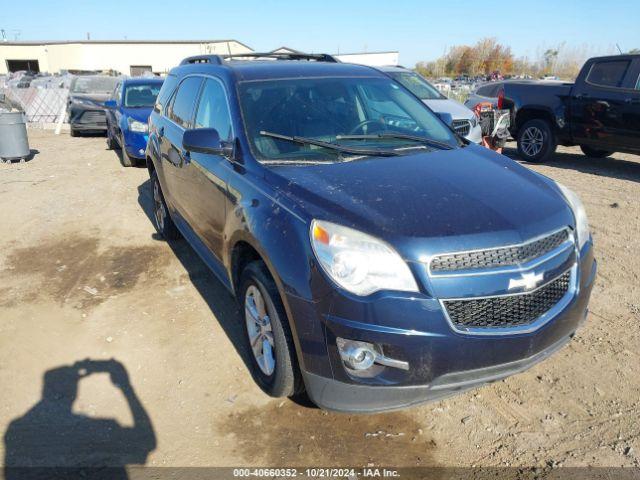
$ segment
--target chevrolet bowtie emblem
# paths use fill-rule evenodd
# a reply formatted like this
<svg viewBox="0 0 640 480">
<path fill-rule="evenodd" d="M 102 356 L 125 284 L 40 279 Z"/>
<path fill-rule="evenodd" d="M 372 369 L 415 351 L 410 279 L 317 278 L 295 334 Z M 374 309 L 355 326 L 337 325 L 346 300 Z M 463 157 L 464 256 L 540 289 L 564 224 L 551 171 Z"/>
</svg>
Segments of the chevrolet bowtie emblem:
<svg viewBox="0 0 640 480">
<path fill-rule="evenodd" d="M 509 280 L 508 290 L 510 290 L 522 288 L 526 290 L 530 290 L 536 287 L 544 278 L 544 274 L 542 273 L 537 274 L 533 273 L 528 273 L 526 274 L 522 274 L 520 278 L 515 279 L 513 278 Z"/>
</svg>

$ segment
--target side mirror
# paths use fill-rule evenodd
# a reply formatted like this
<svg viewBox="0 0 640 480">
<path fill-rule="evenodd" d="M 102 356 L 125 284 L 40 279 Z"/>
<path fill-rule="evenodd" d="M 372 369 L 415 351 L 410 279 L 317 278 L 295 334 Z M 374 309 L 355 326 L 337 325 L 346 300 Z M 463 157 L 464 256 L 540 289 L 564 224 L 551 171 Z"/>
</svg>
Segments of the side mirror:
<svg viewBox="0 0 640 480">
<path fill-rule="evenodd" d="M 104 106 L 107 108 L 112 109 L 117 107 L 117 104 L 115 100 L 107 100 L 104 102 Z"/>
<path fill-rule="evenodd" d="M 437 112 L 438 117 L 446 124 L 449 126 L 451 126 L 453 122 L 453 118 L 451 114 L 450 113 L 442 112 Z"/>
<path fill-rule="evenodd" d="M 221 143 L 218 131 L 212 128 L 203 128 L 201 129 L 194 129 L 186 130 L 183 135 L 183 148 L 187 151 L 207 154 L 222 155 L 226 153 L 224 148 Z"/>
</svg>

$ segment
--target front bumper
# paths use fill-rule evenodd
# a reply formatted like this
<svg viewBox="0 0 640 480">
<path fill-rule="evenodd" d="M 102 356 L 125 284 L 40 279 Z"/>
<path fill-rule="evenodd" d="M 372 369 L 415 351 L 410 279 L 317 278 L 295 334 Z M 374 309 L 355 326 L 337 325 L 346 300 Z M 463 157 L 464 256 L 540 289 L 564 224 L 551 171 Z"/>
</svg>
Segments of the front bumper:
<svg viewBox="0 0 640 480">
<path fill-rule="evenodd" d="M 471 128 L 471 129 L 469 133 L 465 138 L 471 142 L 477 144 L 481 144 L 482 142 L 482 129 L 479 123 L 477 123 L 475 127 Z"/>
<path fill-rule="evenodd" d="M 127 130 L 123 131 L 124 143 L 124 148 L 129 156 L 138 159 L 145 159 L 145 153 L 148 140 L 148 133 L 134 132 Z"/>
<path fill-rule="evenodd" d="M 70 126 L 73 130 L 82 131 L 106 131 L 107 127 L 106 120 L 106 114 L 103 109 L 81 108 L 71 108 L 69 111 L 69 120 Z"/>
<path fill-rule="evenodd" d="M 318 313 L 323 307 L 319 305 L 306 305 L 306 311 L 301 310 L 299 300 L 293 316 L 304 315 L 306 319 L 302 324 L 310 325 L 310 317 L 316 315 L 323 327 L 325 349 L 305 335 L 304 327 L 298 334 L 303 353 L 301 364 L 308 395 L 320 407 L 330 410 L 366 413 L 403 408 L 428 401 L 437 400 L 468 389 L 498 380 L 527 369 L 551 355 L 569 341 L 586 317 L 588 303 L 596 273 L 596 264 L 591 247 L 580 263 L 581 272 L 578 291 L 556 316 L 535 331 L 510 335 L 483 335 L 463 334 L 453 331 L 436 299 L 416 298 L 405 295 L 389 295 L 369 301 L 367 305 L 352 305 L 335 298 L 327 301 L 329 314 Z M 354 378 L 343 366 L 336 344 L 337 337 L 368 342 L 382 346 L 385 355 L 409 363 L 410 367 L 408 371 L 383 366 L 370 378 Z M 366 319 L 366 322 L 350 320 L 353 318 Z M 328 359 L 330 369 L 325 368 Z"/>
</svg>

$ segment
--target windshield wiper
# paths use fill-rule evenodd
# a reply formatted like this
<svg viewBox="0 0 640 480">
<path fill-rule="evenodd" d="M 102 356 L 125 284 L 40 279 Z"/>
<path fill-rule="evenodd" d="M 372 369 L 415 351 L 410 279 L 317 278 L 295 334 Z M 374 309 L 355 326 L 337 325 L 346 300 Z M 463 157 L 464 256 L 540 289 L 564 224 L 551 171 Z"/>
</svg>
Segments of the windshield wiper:
<svg viewBox="0 0 640 480">
<path fill-rule="evenodd" d="M 305 145 L 313 145 L 344 153 L 367 156 L 384 156 L 388 157 L 393 156 L 397 156 L 400 154 L 392 150 L 363 149 L 345 146 L 313 139 L 305 137 L 284 135 L 266 131 L 259 131 L 260 135 L 273 138 L 292 142 Z"/>
<path fill-rule="evenodd" d="M 455 148 L 446 143 L 434 140 L 419 136 L 396 133 L 379 133 L 381 134 L 361 135 L 340 135 L 336 136 L 336 140 L 345 139 L 401 139 L 414 141 L 426 144 L 433 147 L 448 150 Z"/>
</svg>

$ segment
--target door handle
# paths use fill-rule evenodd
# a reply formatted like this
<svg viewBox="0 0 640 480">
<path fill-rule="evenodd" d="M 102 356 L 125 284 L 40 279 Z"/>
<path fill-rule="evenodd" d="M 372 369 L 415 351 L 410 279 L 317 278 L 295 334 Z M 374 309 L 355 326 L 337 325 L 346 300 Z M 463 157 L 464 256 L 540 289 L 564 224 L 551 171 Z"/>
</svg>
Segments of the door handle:
<svg viewBox="0 0 640 480">
<path fill-rule="evenodd" d="M 157 134 L 159 138 L 162 138 L 164 135 L 164 126 L 162 126 L 157 129 Z"/>
<path fill-rule="evenodd" d="M 626 98 L 625 101 L 625 103 L 630 104 L 640 104 L 640 98 Z"/>
<path fill-rule="evenodd" d="M 576 94 L 574 98 L 579 99 L 589 98 L 589 94 L 585 93 Z"/>
</svg>

